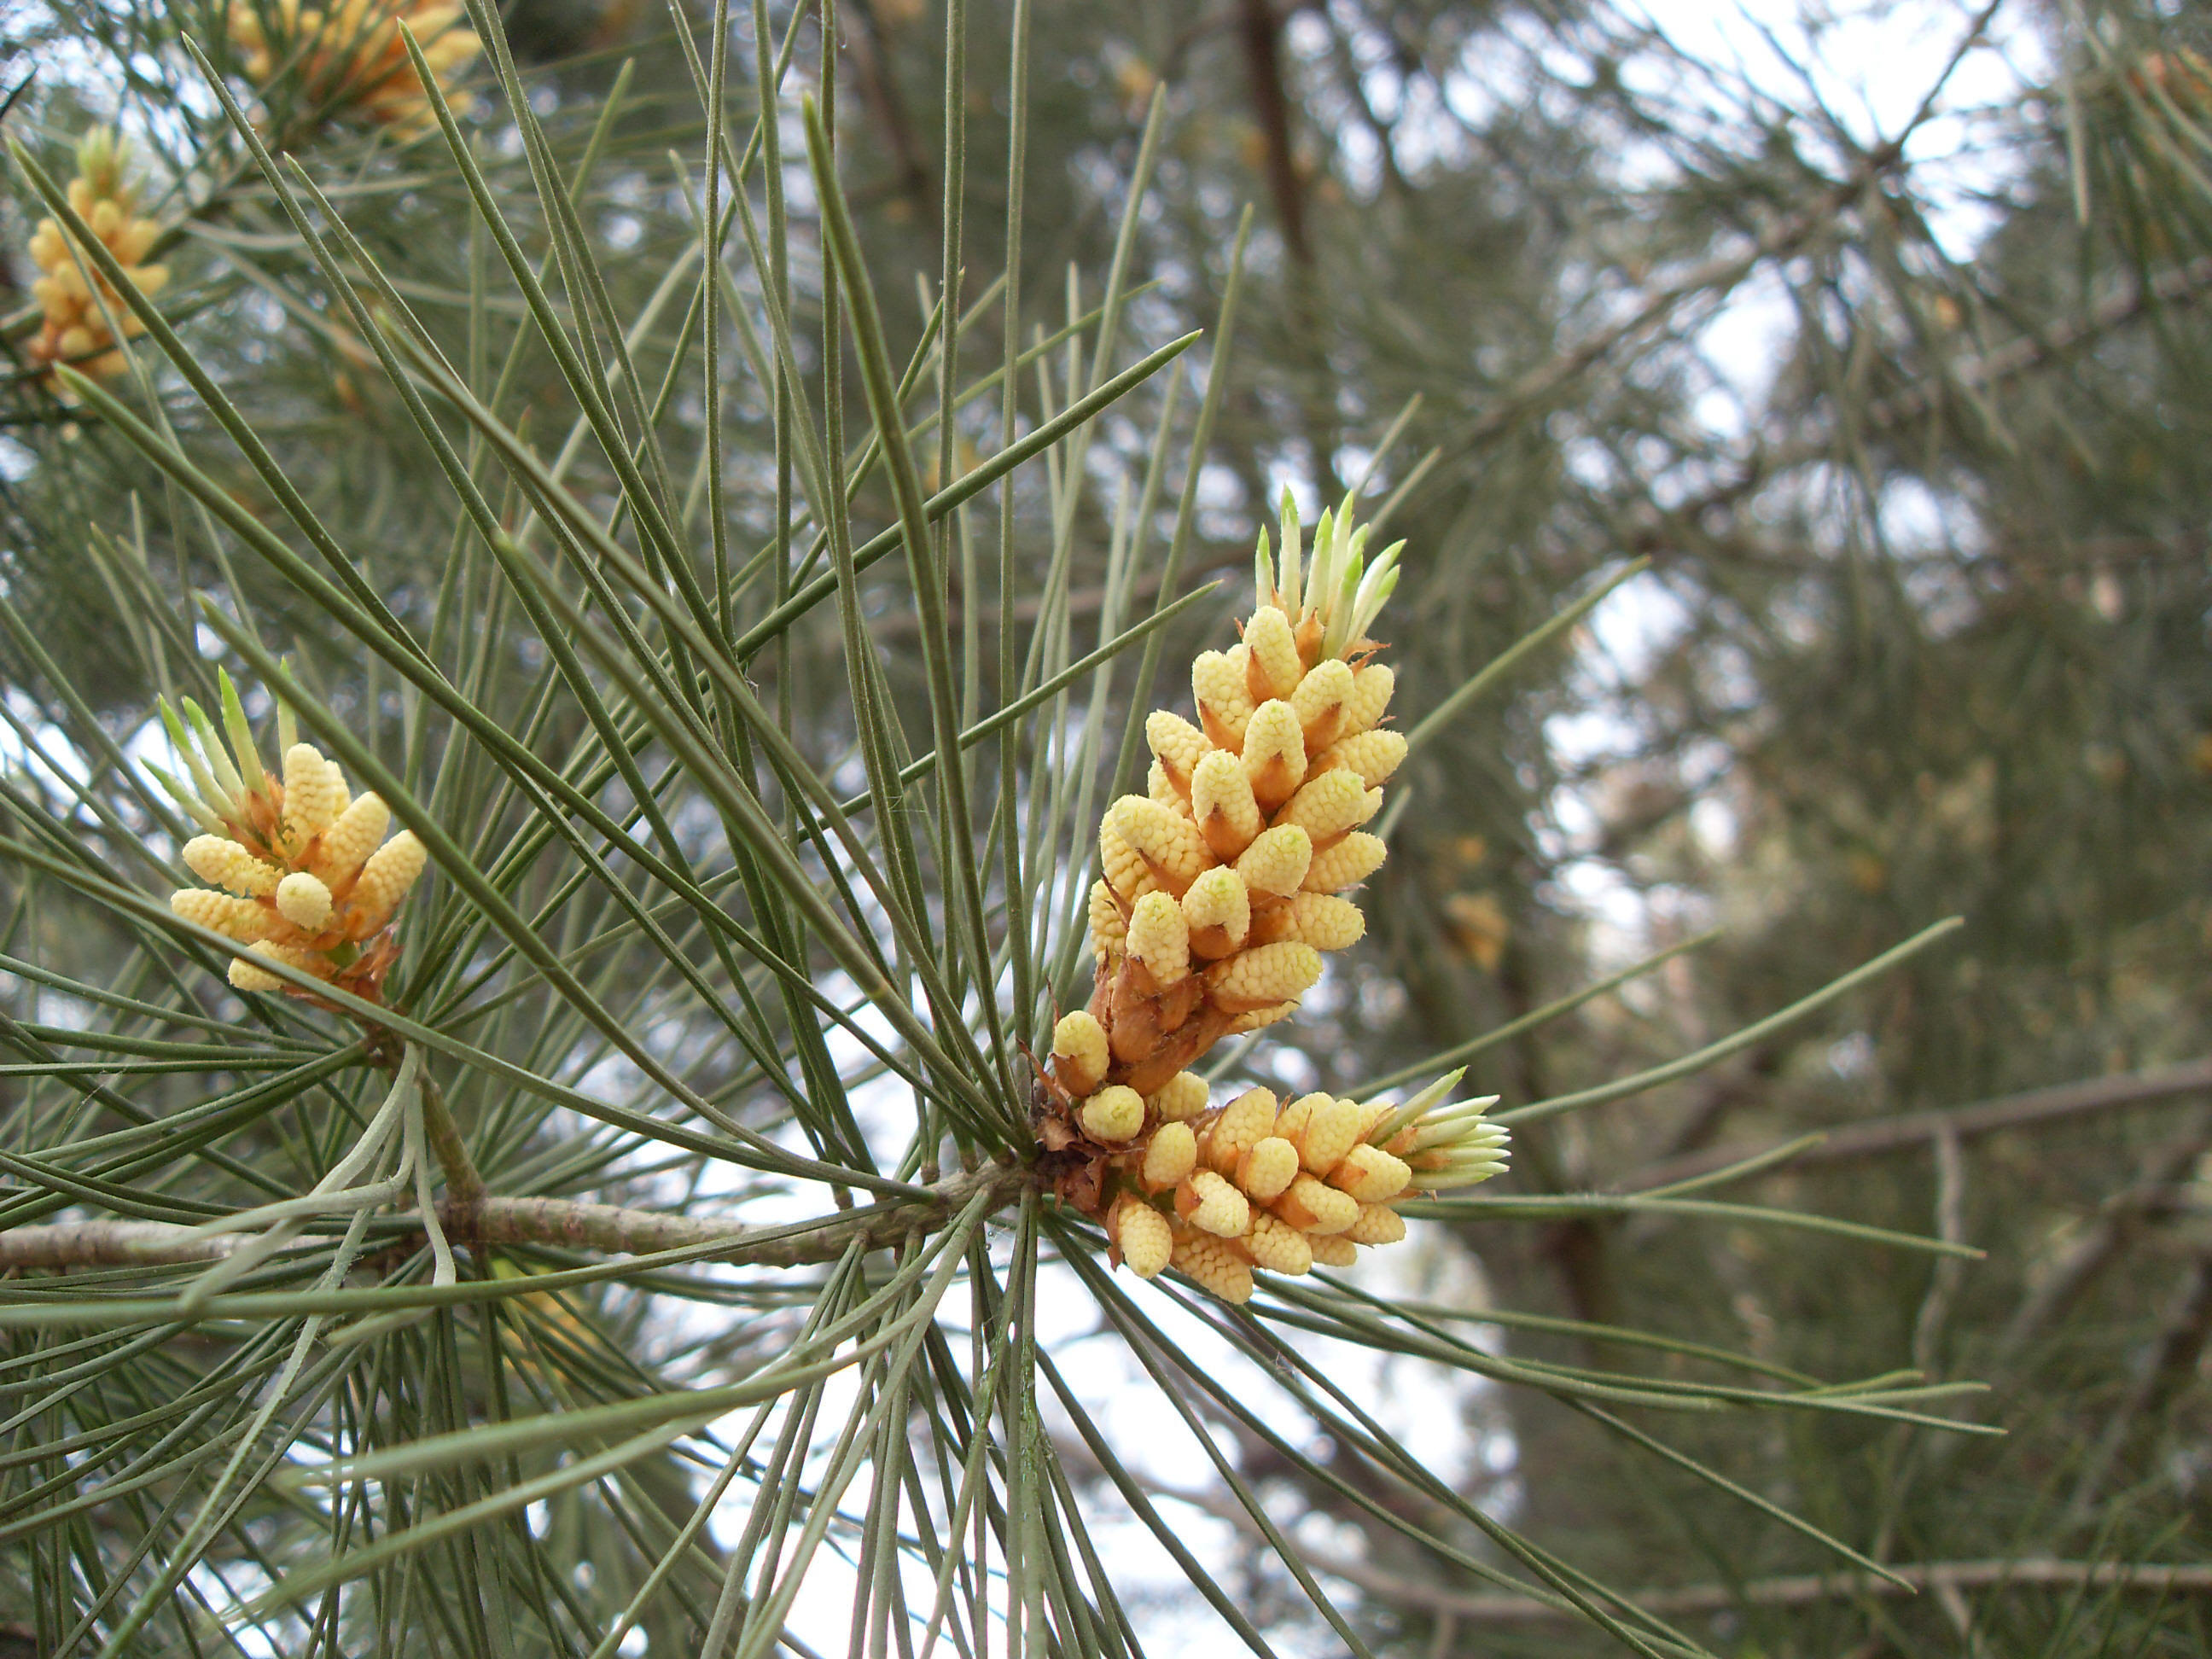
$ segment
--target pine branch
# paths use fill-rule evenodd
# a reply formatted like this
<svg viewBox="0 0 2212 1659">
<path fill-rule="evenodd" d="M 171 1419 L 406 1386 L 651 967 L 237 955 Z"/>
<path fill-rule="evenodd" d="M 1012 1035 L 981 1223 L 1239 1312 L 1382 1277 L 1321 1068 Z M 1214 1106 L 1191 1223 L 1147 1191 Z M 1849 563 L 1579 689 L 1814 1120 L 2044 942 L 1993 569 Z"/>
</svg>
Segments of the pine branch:
<svg viewBox="0 0 2212 1659">
<path fill-rule="evenodd" d="M 799 1224 L 762 1226 L 558 1198 L 451 1195 L 438 1206 L 437 1218 L 451 1243 L 475 1246 L 538 1244 L 613 1255 L 643 1254 L 717 1244 L 701 1259 L 746 1266 L 787 1267 L 836 1261 L 859 1239 L 872 1249 L 886 1247 L 913 1232 L 939 1227 L 980 1194 L 989 1194 L 994 1212 L 1014 1202 L 1033 1178 L 1028 1169 L 994 1165 L 942 1182 L 929 1200 L 902 1200 L 836 1212 Z M 221 1260 L 245 1241 L 200 1236 L 191 1228 L 161 1223 L 87 1220 L 0 1231 L 0 1270 L 58 1270 L 168 1265 Z"/>
<path fill-rule="evenodd" d="M 1900 1586 L 1866 1574 L 1792 1575 L 1733 1584 L 1714 1583 L 1636 1594 L 1628 1598 L 1645 1612 L 1665 1619 L 1722 1613 L 1744 1607 L 1800 1607 L 1824 1601 L 1950 1590 L 2004 1589 L 2104 1589 L 2162 1595 L 2212 1594 L 2212 1566 L 2191 1564 L 2132 1563 L 2032 1558 L 1928 1563 L 1887 1569 L 1906 1582 Z M 1472 1621 L 1498 1624 L 1571 1623 L 1579 1617 L 1574 1611 L 1530 1597 L 1461 1593 L 1354 1564 L 1358 1566 L 1359 1583 L 1395 1603 Z"/>
</svg>

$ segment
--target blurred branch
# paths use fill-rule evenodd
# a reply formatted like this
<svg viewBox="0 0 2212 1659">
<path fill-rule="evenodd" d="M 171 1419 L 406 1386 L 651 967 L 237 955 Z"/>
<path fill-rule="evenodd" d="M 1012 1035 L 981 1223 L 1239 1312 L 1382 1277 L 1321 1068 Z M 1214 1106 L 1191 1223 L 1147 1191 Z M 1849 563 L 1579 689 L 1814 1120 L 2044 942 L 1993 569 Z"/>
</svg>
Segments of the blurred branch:
<svg viewBox="0 0 2212 1659">
<path fill-rule="evenodd" d="M 1795 1607 L 1826 1600 L 1933 1591 L 2013 1588 L 2112 1589 L 2163 1595 L 2212 1593 L 2212 1565 L 2086 1561 L 2032 1558 L 2016 1560 L 1978 1560 L 1900 1565 L 1890 1570 L 1907 1583 L 1895 1585 L 1869 1575 L 1802 1575 L 1755 1580 L 1736 1585 L 1717 1583 L 1647 1592 L 1628 1598 L 1646 1612 L 1664 1618 L 1724 1612 L 1743 1607 Z M 1467 1595 L 1370 1571 L 1365 1577 L 1402 1603 L 1468 1620 L 1496 1623 L 1571 1622 L 1578 1615 L 1534 1598 L 1493 1595 Z"/>
<path fill-rule="evenodd" d="M 1847 176 L 1826 188 L 1805 208 L 1780 217 L 1753 238 L 1748 247 L 1704 261 L 1649 295 L 1624 317 L 1550 358 L 1517 380 L 1449 441 L 1455 447 L 1473 450 L 1505 434 L 1589 370 L 1631 341 L 1668 321 L 1682 305 L 1701 297 L 1717 299 L 1733 290 L 1765 262 L 1795 252 L 1824 233 L 1844 234 L 1843 211 L 1875 181 L 1899 163 L 1899 145 L 1894 142 L 1871 149 Z"/>
<path fill-rule="evenodd" d="M 1272 0 L 1239 0 L 1238 21 L 1255 120 L 1260 133 L 1264 165 L 1275 217 L 1291 260 L 1286 285 L 1295 340 L 1302 345 L 1306 380 L 1299 398 L 1314 481 L 1324 501 L 1334 501 L 1340 488 L 1334 465 L 1340 434 L 1334 413 L 1334 390 L 1322 314 L 1322 292 L 1305 216 L 1305 193 L 1291 135 L 1292 100 L 1285 78 L 1280 40 L 1282 23 Z"/>
<path fill-rule="evenodd" d="M 2212 1117 L 2201 1111 L 2183 1132 L 2153 1150 L 2142 1162 L 2138 1182 L 2110 1195 L 2099 1207 L 2094 1224 L 2071 1245 L 2015 1312 L 2000 1340 L 1991 1364 L 2002 1369 L 2057 1318 L 2136 1236 L 2145 1220 L 2177 1211 L 2187 1204 L 2187 1180 L 2212 1139 Z"/>
<path fill-rule="evenodd" d="M 2022 1559 L 1941 1562 L 1889 1568 L 1902 1583 L 1860 1574 L 1796 1575 L 1733 1584 L 1715 1583 L 1631 1595 L 1627 1599 L 1648 1613 L 1664 1618 L 1721 1613 L 1747 1606 L 1791 1607 L 1832 1599 L 1996 1588 L 2105 1588 L 2161 1594 L 2212 1594 L 2212 1565 L 2125 1563 L 2033 1558 Z M 1498 1624 L 1576 1622 L 1583 1617 L 1575 1608 L 1530 1595 L 1468 1593 L 1381 1568 L 1357 1557 L 1301 1540 L 1298 1553 L 1308 1566 L 1352 1583 L 1396 1607 L 1466 1620 Z M 1224 1491 L 1180 1487 L 1139 1476 L 1139 1483 L 1148 1494 L 1182 1503 L 1228 1522 L 1255 1540 L 1265 1536 L 1243 1506 Z M 1103 1478 L 1103 1471 L 1087 1449 L 1071 1437 L 1055 1436 L 1054 1449 L 1068 1466 Z"/>
<path fill-rule="evenodd" d="M 2175 1067 L 2088 1080 L 2007 1096 L 1971 1104 L 1896 1115 L 1838 1129 L 1778 1168 L 1796 1168 L 1887 1155 L 1952 1134 L 1963 1139 L 2094 1112 L 2212 1091 L 2212 1058 Z M 1632 1193 L 1668 1186 L 1756 1157 L 1763 1148 L 1738 1143 L 1665 1160 L 1633 1173 L 1619 1184 L 1621 1191 Z"/>
<path fill-rule="evenodd" d="M 2071 1507 L 2078 1521 L 2094 1518 L 2095 1501 L 2122 1456 L 2154 1433 L 2159 1420 L 2197 1378 L 2200 1363 L 2212 1338 L 2212 1242 L 2208 1242 L 2195 1255 L 2176 1290 L 2157 1337 L 2138 1361 L 2129 1394 L 2111 1419 L 2077 1486 Z"/>
<path fill-rule="evenodd" d="M 848 0 L 848 13 L 858 19 L 859 27 L 844 31 L 842 43 L 854 64 L 866 101 L 887 146 L 892 164 L 891 178 L 877 186 L 872 194 L 904 196 L 916 211 L 926 213 L 931 204 L 933 180 L 887 58 L 881 25 L 869 0 Z"/>
<path fill-rule="evenodd" d="M 2212 289 L 2212 256 L 2205 256 L 2123 290 L 2095 306 L 2080 320 L 2008 342 L 1966 363 L 1948 377 L 1934 374 L 1909 391 L 1874 403 L 1852 416 L 1853 432 L 1862 441 L 1929 414 L 1949 390 L 1982 391 L 2051 365 L 2159 307 L 2194 306 Z M 1647 509 L 1649 516 L 1629 541 L 1632 551 L 1654 553 L 1669 526 L 1692 522 L 1735 504 L 1782 472 L 1828 458 L 1835 450 L 1835 439 L 1824 435 L 1754 453 L 1735 477 L 1665 509 Z"/>
</svg>

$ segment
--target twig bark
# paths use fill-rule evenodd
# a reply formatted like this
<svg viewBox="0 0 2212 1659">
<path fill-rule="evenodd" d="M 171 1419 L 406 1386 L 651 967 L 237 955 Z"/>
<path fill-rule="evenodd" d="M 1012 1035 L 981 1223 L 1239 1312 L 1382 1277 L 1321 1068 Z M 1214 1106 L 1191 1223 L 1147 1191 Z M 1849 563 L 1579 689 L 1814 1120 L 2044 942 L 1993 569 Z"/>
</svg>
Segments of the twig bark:
<svg viewBox="0 0 2212 1659">
<path fill-rule="evenodd" d="M 443 1174 L 449 1198 L 458 1203 L 474 1204 L 484 1199 L 488 1189 L 435 1084 L 426 1067 L 421 1079 L 425 1130 Z"/>
<path fill-rule="evenodd" d="M 238 1241 L 232 1237 L 195 1237 L 191 1228 L 166 1223 L 121 1221 L 84 1221 L 20 1227 L 0 1231 L 0 1270 L 78 1270 L 120 1267 L 149 1267 L 219 1260 L 228 1255 Z"/>
<path fill-rule="evenodd" d="M 702 1259 L 753 1266 L 794 1266 L 834 1261 L 859 1238 L 871 1249 L 890 1245 L 914 1231 L 941 1223 L 981 1192 L 990 1191 L 1000 1205 L 1012 1202 L 1032 1177 L 1025 1168 L 996 1165 L 951 1178 L 934 1188 L 931 1200 L 898 1200 L 840 1211 L 809 1221 L 778 1226 L 761 1226 L 558 1198 L 500 1197 L 479 1193 L 465 1200 L 450 1190 L 436 1212 L 448 1240 L 459 1245 L 540 1244 L 613 1255 L 641 1254 L 720 1243 Z M 116 1267 L 149 1267 L 220 1260 L 237 1247 L 240 1239 L 196 1237 L 190 1228 L 162 1223 L 87 1220 L 0 1231 L 0 1270 L 66 1270 Z"/>
</svg>

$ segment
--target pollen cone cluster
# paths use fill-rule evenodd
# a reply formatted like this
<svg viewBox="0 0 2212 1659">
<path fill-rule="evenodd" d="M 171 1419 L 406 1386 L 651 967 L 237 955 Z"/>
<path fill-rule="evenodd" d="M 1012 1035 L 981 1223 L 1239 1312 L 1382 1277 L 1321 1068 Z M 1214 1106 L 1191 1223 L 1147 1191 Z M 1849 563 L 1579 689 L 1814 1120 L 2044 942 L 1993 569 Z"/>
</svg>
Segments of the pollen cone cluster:
<svg viewBox="0 0 2212 1659">
<path fill-rule="evenodd" d="M 342 0 L 328 10 L 302 8 L 299 0 L 233 0 L 228 14 L 229 35 L 248 79 L 263 87 L 287 70 L 296 70 L 303 100 L 334 112 L 351 111 L 404 132 L 425 131 L 435 122 L 427 95 L 400 38 L 398 26 L 403 21 L 416 37 L 441 90 L 457 115 L 473 106 L 471 94 L 453 89 L 453 82 L 483 49 L 478 35 L 460 24 L 465 9 L 447 0 Z"/>
<path fill-rule="evenodd" d="M 1254 1293 L 1254 1268 L 1290 1275 L 1352 1264 L 1358 1248 L 1395 1243 L 1407 1235 L 1396 1203 L 1420 1193 L 1474 1184 L 1504 1168 L 1506 1132 L 1482 1116 L 1490 1100 L 1438 1105 L 1460 1076 L 1455 1073 L 1403 1106 L 1369 1103 L 1316 1092 L 1284 1103 L 1266 1088 L 1250 1089 L 1219 1109 L 1206 1109 L 1206 1086 L 1194 1073 L 1183 1073 L 1149 1101 L 1138 1100 L 1140 1117 L 1127 1152 L 1108 1160 L 1098 1199 L 1117 1259 L 1146 1279 L 1171 1266 L 1224 1301 L 1241 1304 Z M 1085 1104 L 1081 1114 L 1087 1133 L 1112 1129 L 1097 1102 L 1123 1090 L 1108 1089 Z"/>
<path fill-rule="evenodd" d="M 32 288 L 43 314 L 40 330 L 27 348 L 31 361 L 41 364 L 65 363 L 94 378 L 112 378 L 125 368 L 114 328 L 134 338 L 144 327 L 71 240 L 57 219 L 42 218 L 29 244 L 32 257 L 40 273 Z M 140 292 L 150 296 L 167 285 L 167 267 L 145 263 L 161 227 L 134 212 L 135 193 L 125 179 L 129 146 L 109 126 L 94 126 L 78 144 L 78 173 L 67 187 L 70 207 L 88 224 Z"/>
<path fill-rule="evenodd" d="M 353 798 L 339 768 L 309 744 L 292 740 L 289 716 L 280 714 L 281 778 L 263 767 L 235 688 L 221 675 L 223 732 L 188 698 L 182 720 L 164 703 L 161 715 L 189 778 L 186 782 L 150 768 L 185 811 L 205 830 L 182 848 L 183 860 L 209 887 L 177 890 L 170 902 L 178 916 L 251 947 L 249 955 L 231 959 L 228 978 L 239 989 L 308 995 L 256 963 L 255 957 L 284 964 L 374 1002 L 398 951 L 392 918 L 425 863 L 425 847 L 410 830 L 386 839 L 390 811 L 374 793 Z"/>
<path fill-rule="evenodd" d="M 1263 532 L 1256 555 L 1257 605 L 1231 651 L 1204 653 L 1193 666 L 1195 722 L 1160 710 L 1146 724 L 1153 759 L 1147 794 L 1115 801 L 1099 829 L 1103 877 L 1091 890 L 1090 926 L 1097 977 L 1091 1006 L 1059 1021 L 1036 1126 L 1062 1200 L 1104 1222 L 1116 1259 L 1148 1279 L 1170 1266 L 1230 1303 L 1250 1297 L 1255 1267 L 1292 1275 L 1354 1261 L 1358 1246 L 1396 1243 L 1406 1231 L 1395 1204 L 1413 1193 L 1473 1184 L 1504 1168 L 1505 1133 L 1481 1116 L 1488 1101 L 1441 1107 L 1457 1073 L 1401 1108 L 1312 1093 L 1285 1103 L 1263 1088 L 1210 1109 L 1206 1084 L 1190 1066 L 1221 1038 L 1285 1018 L 1321 975 L 1321 952 L 1346 948 L 1364 932 L 1361 912 L 1345 896 L 1383 863 L 1384 842 L 1366 831 L 1407 744 L 1384 726 L 1394 683 L 1366 632 L 1396 583 L 1395 545 L 1368 562 L 1349 504 L 1321 520 L 1309 563 L 1294 507 L 1285 495 L 1279 562 Z"/>
<path fill-rule="evenodd" d="M 1098 829 L 1103 875 L 1091 891 L 1090 925 L 1097 982 L 1089 1011 L 1106 1034 L 1109 1060 L 1101 1077 L 1063 1069 L 1058 1081 L 1079 1097 L 1106 1082 L 1152 1093 L 1222 1038 L 1286 1018 L 1320 976 L 1322 952 L 1344 949 L 1361 937 L 1365 922 L 1346 894 L 1382 864 L 1384 842 L 1363 829 L 1381 808 L 1383 786 L 1406 755 L 1405 738 L 1383 727 L 1394 684 L 1366 630 L 1396 583 L 1395 545 L 1369 563 L 1349 507 L 1322 519 L 1309 564 L 1294 507 L 1285 497 L 1279 563 L 1262 532 L 1257 557 L 1257 605 L 1231 650 L 1201 653 L 1192 669 L 1195 721 L 1161 709 L 1146 726 L 1152 758 L 1147 793 L 1115 800 Z"/>
</svg>

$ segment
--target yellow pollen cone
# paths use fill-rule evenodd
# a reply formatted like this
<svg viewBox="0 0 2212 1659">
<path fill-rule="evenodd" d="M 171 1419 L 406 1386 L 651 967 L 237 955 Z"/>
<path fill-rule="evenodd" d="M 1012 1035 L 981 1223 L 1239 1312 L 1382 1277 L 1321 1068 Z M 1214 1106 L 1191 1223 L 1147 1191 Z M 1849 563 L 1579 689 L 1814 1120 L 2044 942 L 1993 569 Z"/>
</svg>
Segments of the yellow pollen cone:
<svg viewBox="0 0 2212 1659">
<path fill-rule="evenodd" d="M 1179 1073 L 1148 1099 L 1147 1106 L 1164 1121 L 1182 1121 L 1200 1116 L 1207 1108 L 1209 1093 L 1205 1080 L 1197 1073 L 1187 1071 Z"/>
<path fill-rule="evenodd" d="M 1332 847 L 1314 854 L 1301 884 L 1306 890 L 1322 893 L 1337 893 L 1362 884 L 1381 866 L 1387 856 L 1387 845 L 1378 838 L 1364 831 L 1353 830 Z"/>
<path fill-rule="evenodd" d="M 1220 1238 L 1186 1230 L 1175 1237 L 1170 1264 L 1221 1301 L 1235 1305 L 1249 1300 L 1255 1291 L 1249 1262 L 1231 1246 Z"/>
<path fill-rule="evenodd" d="M 1111 1063 L 1106 1034 L 1094 1017 L 1084 1011 L 1075 1011 L 1062 1018 L 1054 1027 L 1052 1049 L 1055 1074 L 1062 1087 L 1079 1098 L 1097 1091 Z"/>
<path fill-rule="evenodd" d="M 1257 1267 L 1288 1275 L 1299 1275 L 1310 1272 L 1316 1256 L 1305 1234 L 1266 1212 L 1254 1212 L 1250 1230 L 1241 1241 Z"/>
<path fill-rule="evenodd" d="M 1309 878 L 1314 856 L 1311 839 L 1303 829 L 1295 825 L 1283 825 L 1264 831 L 1237 861 L 1236 871 L 1250 893 L 1285 897 L 1297 891 Z"/>
<path fill-rule="evenodd" d="M 1135 1198 L 1124 1197 L 1115 1208 L 1111 1230 L 1124 1262 L 1138 1277 L 1154 1278 L 1168 1266 L 1173 1249 L 1173 1231 L 1165 1216 Z"/>
<path fill-rule="evenodd" d="M 1079 1115 L 1085 1132 L 1098 1141 L 1119 1143 L 1133 1139 L 1142 1128 L 1146 1112 L 1143 1097 L 1124 1085 L 1114 1085 L 1097 1091 L 1083 1103 Z"/>
</svg>

